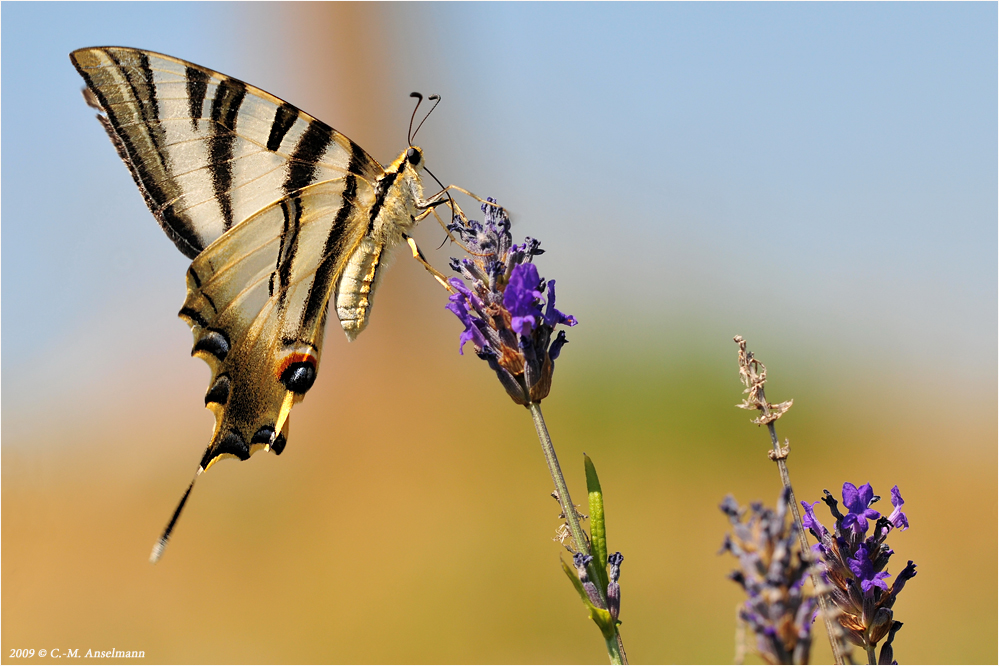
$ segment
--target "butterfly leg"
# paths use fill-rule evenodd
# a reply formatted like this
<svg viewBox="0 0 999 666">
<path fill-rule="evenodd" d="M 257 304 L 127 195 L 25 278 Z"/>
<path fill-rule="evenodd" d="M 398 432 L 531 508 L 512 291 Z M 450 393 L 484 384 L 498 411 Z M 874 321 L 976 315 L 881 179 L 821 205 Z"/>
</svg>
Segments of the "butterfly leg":
<svg viewBox="0 0 999 666">
<path fill-rule="evenodd" d="M 424 214 L 417 219 L 421 219 L 437 206 L 446 202 L 451 209 L 453 215 L 459 217 L 464 223 L 468 219 L 466 215 L 450 195 L 450 190 L 454 190 L 460 192 L 473 199 L 483 204 L 490 206 L 499 207 L 497 203 L 486 200 L 463 188 L 453 184 L 445 187 L 435 194 L 424 201 L 417 204 L 418 207 L 425 210 Z"/>
<path fill-rule="evenodd" d="M 468 226 L 468 217 L 458 204 L 450 195 L 450 190 L 458 191 L 486 205 L 498 208 L 501 207 L 496 202 L 483 199 L 463 188 L 453 184 L 446 187 L 424 201 L 417 203 L 418 208 L 423 209 L 423 213 L 415 218 L 416 223 L 422 220 L 432 213 L 451 241 L 464 248 L 466 252 L 470 252 L 459 239 L 455 238 L 448 226 L 441 218 L 436 209 L 438 205 L 447 204 L 452 212 L 452 220 L 457 217 L 463 226 Z"/>
<path fill-rule="evenodd" d="M 496 202 L 486 200 L 463 188 L 453 184 L 447 186 L 432 196 L 421 202 L 417 202 L 417 207 L 423 209 L 423 213 L 415 218 L 416 223 L 433 214 L 450 239 L 465 249 L 469 251 L 461 242 L 453 236 L 447 225 L 437 213 L 436 207 L 445 204 L 452 210 L 452 218 L 457 217 L 463 224 L 467 225 L 468 217 L 450 194 L 450 190 L 458 191 L 487 206 L 500 207 Z M 404 235 L 413 253 L 414 258 L 421 262 L 424 266 L 448 291 L 453 293 L 453 289 L 448 285 L 444 276 L 429 264 L 411 237 Z"/>
<path fill-rule="evenodd" d="M 441 227 L 445 232 L 446 238 L 437 249 L 439 249 L 449 240 L 460 245 L 462 242 L 453 236 L 451 230 L 448 229 L 448 224 L 443 221 L 436 209 L 436 205 L 429 207 L 421 214 L 414 218 L 414 222 L 420 222 L 431 214 L 433 214 Z M 456 205 L 452 207 L 449 203 L 449 208 L 453 210 Z M 447 200 L 439 202 L 441 204 L 447 203 Z"/>
<path fill-rule="evenodd" d="M 426 259 L 413 238 L 404 234 L 404 237 L 412 252 L 414 259 L 420 262 L 427 271 L 449 292 L 454 292 L 453 288 L 448 284 L 445 276 L 434 268 Z"/>
<path fill-rule="evenodd" d="M 419 207 L 423 208 L 429 206 L 438 205 L 451 189 L 460 192 L 473 199 L 481 203 L 492 206 L 498 206 L 494 202 L 490 202 L 459 186 L 453 184 L 445 187 L 434 195 L 428 198 L 424 204 Z"/>
</svg>

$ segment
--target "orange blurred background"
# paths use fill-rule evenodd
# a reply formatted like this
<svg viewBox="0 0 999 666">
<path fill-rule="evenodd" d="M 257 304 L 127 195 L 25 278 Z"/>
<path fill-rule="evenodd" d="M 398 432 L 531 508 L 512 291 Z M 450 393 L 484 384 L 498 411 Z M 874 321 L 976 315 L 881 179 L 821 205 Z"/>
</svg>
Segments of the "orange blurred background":
<svg viewBox="0 0 999 666">
<path fill-rule="evenodd" d="M 320 380 L 292 416 L 286 452 L 217 465 L 200 480 L 161 563 L 151 567 L 147 554 L 192 474 L 211 432 L 212 415 L 202 407 L 208 368 L 189 357 L 190 334 L 174 314 L 182 302 L 184 261 L 160 234 L 84 104 L 73 102 L 84 135 L 71 147 L 112 175 L 76 175 L 90 188 L 113 187 L 130 208 L 87 202 L 102 218 L 121 219 L 144 235 L 135 254 L 93 253 L 105 274 L 89 289 L 109 296 L 38 345 L 4 346 L 2 485 L 3 661 L 17 648 L 143 650 L 151 663 L 606 663 L 603 642 L 557 562 L 565 553 L 552 539 L 559 522 L 549 476 L 527 411 L 512 404 L 482 361 L 456 353 L 460 325 L 444 308 L 447 295 L 402 251 L 381 283 L 371 327 L 351 345 L 330 325 Z M 621 620 L 625 646 L 633 663 L 731 662 L 739 588 L 725 578 L 736 560 L 716 554 L 728 525 L 717 506 L 725 495 L 774 505 L 780 486 L 765 434 L 742 410 L 733 334 L 742 333 L 769 371 L 768 398 L 796 402 L 777 430 L 791 442 L 790 472 L 799 499 L 814 501 L 846 482 L 871 482 L 886 508 L 889 487 L 900 485 L 912 529 L 891 534 L 893 575 L 911 558 L 919 568 L 894 608 L 904 626 L 893 646 L 902 663 L 997 661 L 997 410 L 994 318 L 980 333 L 988 344 L 973 369 L 937 367 L 931 347 L 861 348 L 864 332 L 797 324 L 794 313 L 762 302 L 735 316 L 711 301 L 710 290 L 675 309 L 611 301 L 560 280 L 559 308 L 581 317 L 557 365 L 552 393 L 542 407 L 576 503 L 585 501 L 582 453 L 597 465 L 605 495 L 609 549 L 623 552 Z M 225 16 L 234 71 L 156 42 L 141 44 L 249 79 L 340 128 L 385 164 L 402 149 L 411 88 L 435 92 L 426 62 L 403 64 L 434 26 L 439 6 L 293 4 L 207 9 L 195 4 L 176 11 Z M 461 144 L 470 132 L 446 101 L 420 134 L 432 169 L 484 195 L 505 195 L 464 163 L 489 158 L 489 144 Z M 514 236 L 538 235 L 550 252 L 538 260 L 542 275 L 561 279 L 574 229 L 600 220 L 537 219 L 523 193 Z M 437 267 L 457 252 L 430 223 L 417 236 Z M 63 29 L 71 48 L 123 39 L 99 26 L 81 34 Z M 3 259 L 10 261 L 22 217 L 8 216 Z M 819 628 L 811 661 L 825 663 L 831 655 Z M 615 265 L 607 269 L 608 293 L 628 288 Z M 123 8 L 149 24 L 160 10 Z M 27 326 L 9 310 L 5 334 Z M 27 8 L 14 15 L 6 2 L 4 19 L 28 21 Z M 12 155 L 5 150 L 4 179 L 10 186 Z M 60 69 L 58 86 L 80 85 Z M 606 231 L 616 244 L 626 233 L 616 226 Z M 141 267 L 147 262 L 161 271 L 151 278 Z"/>
</svg>

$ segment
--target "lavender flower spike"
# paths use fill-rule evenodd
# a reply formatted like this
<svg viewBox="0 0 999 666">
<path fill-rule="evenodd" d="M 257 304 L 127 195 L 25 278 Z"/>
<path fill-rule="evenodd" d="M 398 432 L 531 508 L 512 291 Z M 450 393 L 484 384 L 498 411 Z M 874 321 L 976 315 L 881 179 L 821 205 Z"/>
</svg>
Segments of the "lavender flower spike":
<svg viewBox="0 0 999 666">
<path fill-rule="evenodd" d="M 835 521 L 835 530 L 829 531 L 816 519 L 813 508 L 816 503 L 800 502 L 806 512 L 802 523 L 819 542 L 814 548 L 821 559 L 824 580 L 831 586 L 830 599 L 841 612 L 838 619 L 851 642 L 866 649 L 869 663 L 874 663 L 878 643 L 885 640 L 877 663 L 893 663 L 894 657 L 892 642 L 902 623 L 894 620 L 894 603 L 907 581 L 916 575 L 916 567 L 910 560 L 889 586 L 890 573 L 886 569 L 894 551 L 884 542 L 893 528 L 908 528 L 908 518 L 900 511 L 903 501 L 897 485 L 891 489 L 892 504 L 896 507 L 890 516 L 884 517 L 868 507 L 879 499 L 869 484 L 858 487 L 846 482 L 843 487 L 843 501 L 849 512 L 845 515 L 840 512 L 837 501 L 826 491 L 823 501 L 828 507 Z M 872 534 L 868 536 L 868 519 L 877 521 Z"/>
<path fill-rule="evenodd" d="M 606 546 L 594 547 L 593 523 L 589 537 L 583 531 L 557 458 L 539 403 L 550 393 L 554 364 L 566 342 L 565 331 L 554 332 L 557 325 L 574 326 L 577 320 L 555 308 L 555 282 L 541 277 L 532 260 L 543 252 L 537 239 L 526 238 L 522 245 L 513 244 L 508 213 L 491 198 L 482 204 L 484 222 L 469 220 L 455 206 L 453 221 L 447 228 L 468 253 L 467 259 L 451 259 L 450 267 L 462 277 L 451 278 L 448 282 L 455 292 L 450 296 L 447 308 L 458 317 L 464 328 L 459 338 L 459 353 L 471 342 L 478 357 L 487 362 L 512 400 L 517 404 L 525 406 L 531 415 L 555 488 L 554 498 L 559 502 L 565 524 L 559 529 L 559 541 L 571 535 L 574 555 L 572 567 L 561 560 L 562 568 L 582 598 L 605 640 L 611 664 L 628 664 L 616 616 L 619 609 L 620 591 L 616 577 L 611 588 L 608 579 Z M 586 457 L 588 494 L 592 506 L 595 493 L 590 487 L 591 463 Z"/>
<path fill-rule="evenodd" d="M 730 578 L 743 587 L 749 597 L 739 610 L 740 619 L 755 635 L 757 652 L 769 664 L 808 664 L 811 641 L 811 630 L 817 611 L 817 599 L 806 584 L 812 572 L 813 553 L 801 551 L 794 524 L 789 518 L 788 503 L 792 492 L 786 487 L 782 492 L 776 511 L 755 503 L 743 510 L 731 496 L 726 497 L 720 508 L 728 516 L 733 528 L 723 543 L 722 552 L 729 551 L 738 558 L 740 568 L 730 573 Z"/>
<path fill-rule="evenodd" d="M 522 245 L 513 244 L 508 215 L 492 198 L 482 205 L 484 222 L 457 220 L 447 228 L 458 237 L 472 257 L 460 260 L 452 258 L 450 266 L 463 278 L 453 278 L 448 282 L 457 292 L 450 297 L 447 308 L 457 316 L 465 328 L 458 341 L 461 354 L 466 343 L 471 342 L 478 356 L 489 364 L 514 402 L 523 405 L 540 402 L 550 391 L 554 363 L 567 341 L 563 330 L 552 339 L 556 325 L 574 326 L 578 322 L 570 315 L 566 315 L 555 308 L 555 281 L 541 279 L 532 258 L 543 253 L 537 240 L 528 237 Z"/>
</svg>

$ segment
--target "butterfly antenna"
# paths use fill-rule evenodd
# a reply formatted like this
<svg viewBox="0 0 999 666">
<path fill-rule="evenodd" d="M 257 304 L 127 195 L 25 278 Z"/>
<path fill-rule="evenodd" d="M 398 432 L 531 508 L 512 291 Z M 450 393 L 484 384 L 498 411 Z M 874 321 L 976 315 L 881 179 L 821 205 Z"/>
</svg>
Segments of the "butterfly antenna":
<svg viewBox="0 0 999 666">
<path fill-rule="evenodd" d="M 419 130 L 427 119 L 434 111 L 441 100 L 440 95 L 435 94 L 428 97 L 428 101 L 435 101 L 434 105 L 426 115 L 412 135 L 411 142 L 413 138 L 414 139 Z M 414 116 L 416 111 L 414 108 Z"/>
<path fill-rule="evenodd" d="M 410 96 L 417 99 L 417 102 L 412 113 L 407 134 L 407 140 L 409 145 L 412 146 L 413 138 L 414 138 L 413 125 L 416 113 L 423 99 L 423 95 L 418 92 L 412 92 Z"/>
<path fill-rule="evenodd" d="M 155 564 L 161 557 L 167 545 L 169 539 L 175 526 L 190 495 L 197 478 L 203 473 L 204 469 L 199 466 L 197 473 L 179 502 L 168 524 L 160 537 L 154 545 L 150 557 L 150 562 Z"/>
</svg>

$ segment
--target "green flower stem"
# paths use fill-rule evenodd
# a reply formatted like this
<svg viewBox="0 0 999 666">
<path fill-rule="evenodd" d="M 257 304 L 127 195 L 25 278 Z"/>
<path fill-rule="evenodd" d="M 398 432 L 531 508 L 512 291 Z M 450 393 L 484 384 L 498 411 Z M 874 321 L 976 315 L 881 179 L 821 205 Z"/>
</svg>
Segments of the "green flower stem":
<svg viewBox="0 0 999 666">
<path fill-rule="evenodd" d="M 614 639 L 605 639 L 607 649 L 611 664 L 618 666 L 628 663 L 620 633 L 616 631 Z"/>
<path fill-rule="evenodd" d="M 589 543 L 579 523 L 578 515 L 573 504 L 542 414 L 539 403 L 533 402 L 527 405 L 529 409 L 540 440 L 545 458 L 555 485 L 560 505 L 577 548 L 588 555 L 590 554 Z M 628 663 L 620 634 L 615 628 L 614 637 L 605 639 L 611 664 L 620 665 Z M 595 559 L 586 567 L 591 581 L 602 581 L 605 576 L 598 573 Z M 595 585 L 603 608 L 607 609 L 606 591 L 599 585 Z"/>
</svg>

